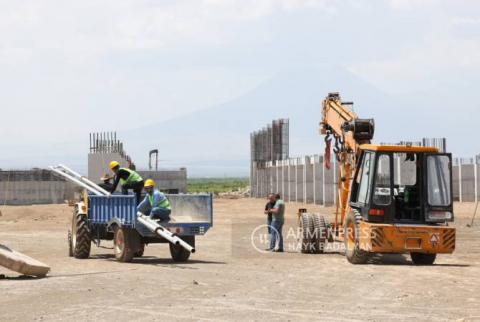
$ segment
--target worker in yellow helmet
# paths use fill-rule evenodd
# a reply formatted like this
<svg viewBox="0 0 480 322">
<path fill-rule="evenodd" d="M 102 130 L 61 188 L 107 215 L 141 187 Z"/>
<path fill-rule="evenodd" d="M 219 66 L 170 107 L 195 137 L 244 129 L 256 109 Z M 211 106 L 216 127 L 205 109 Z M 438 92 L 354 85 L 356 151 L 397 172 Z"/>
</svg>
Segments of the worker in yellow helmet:
<svg viewBox="0 0 480 322">
<path fill-rule="evenodd" d="M 168 220 L 171 213 L 171 207 L 170 202 L 166 196 L 161 192 L 157 189 L 155 189 L 155 182 L 151 179 L 147 179 L 144 186 L 146 193 L 144 200 L 138 205 L 137 210 L 138 211 L 146 215 L 148 215 L 153 219 L 158 219 L 162 221 Z"/>
<path fill-rule="evenodd" d="M 115 173 L 114 181 L 112 187 L 110 191 L 112 193 L 116 190 L 119 183 L 121 184 L 122 194 L 128 194 L 128 190 L 132 189 L 136 196 L 137 200 L 137 205 L 141 199 L 141 194 L 143 189 L 144 183 L 143 179 L 136 171 L 126 168 L 120 167 L 119 161 L 111 161 L 109 167 Z"/>
</svg>

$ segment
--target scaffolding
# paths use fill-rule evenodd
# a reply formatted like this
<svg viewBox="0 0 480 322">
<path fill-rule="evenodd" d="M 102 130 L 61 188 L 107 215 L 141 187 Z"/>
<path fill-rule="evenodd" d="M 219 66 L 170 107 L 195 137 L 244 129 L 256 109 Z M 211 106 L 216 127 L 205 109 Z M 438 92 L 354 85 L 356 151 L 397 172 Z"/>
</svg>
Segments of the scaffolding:
<svg viewBox="0 0 480 322">
<path fill-rule="evenodd" d="M 252 162 L 256 162 L 257 164 L 271 161 L 284 160 L 289 158 L 289 119 L 279 119 L 273 121 L 265 127 L 258 131 L 251 133 L 251 158 Z"/>
<path fill-rule="evenodd" d="M 132 160 L 130 156 L 126 153 L 123 147 L 123 143 L 117 137 L 116 132 L 95 132 L 89 134 L 90 138 L 90 154 L 96 154 L 100 153 L 102 154 L 117 153 L 128 162 L 128 167 L 131 169 L 135 169 L 135 165 Z"/>
</svg>

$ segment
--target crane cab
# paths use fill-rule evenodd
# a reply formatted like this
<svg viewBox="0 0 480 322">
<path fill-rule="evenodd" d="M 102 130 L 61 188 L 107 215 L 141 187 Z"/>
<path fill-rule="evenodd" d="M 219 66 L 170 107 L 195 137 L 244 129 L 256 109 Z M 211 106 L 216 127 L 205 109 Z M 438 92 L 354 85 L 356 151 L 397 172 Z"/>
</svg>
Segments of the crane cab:
<svg viewBox="0 0 480 322">
<path fill-rule="evenodd" d="M 451 154 L 439 153 L 437 148 L 429 147 L 380 145 L 360 145 L 360 153 L 352 183 L 349 205 L 353 211 L 344 219 L 344 237 L 347 250 L 347 258 L 354 262 L 363 260 L 365 256 L 352 256 L 369 253 L 411 253 L 413 261 L 417 263 L 430 264 L 434 262 L 436 253 L 452 253 L 455 246 L 455 228 L 448 227 L 448 223 L 453 221 L 452 162 Z"/>
<path fill-rule="evenodd" d="M 362 145 L 360 158 L 352 185 L 352 192 L 350 198 L 350 206 L 358 210 L 365 221 L 379 223 L 414 224 L 440 224 L 453 221 L 453 198 L 452 187 L 451 154 L 440 154 L 436 148 L 424 147 L 392 146 Z"/>
</svg>

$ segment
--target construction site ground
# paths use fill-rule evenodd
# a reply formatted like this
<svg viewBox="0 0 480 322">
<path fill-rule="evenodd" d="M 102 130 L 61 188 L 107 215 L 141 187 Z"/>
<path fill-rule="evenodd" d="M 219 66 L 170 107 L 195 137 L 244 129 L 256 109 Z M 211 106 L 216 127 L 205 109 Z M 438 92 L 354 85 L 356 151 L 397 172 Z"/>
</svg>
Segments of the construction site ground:
<svg viewBox="0 0 480 322">
<path fill-rule="evenodd" d="M 71 208 L 65 205 L 2 207 L 0 221 L 0 243 L 29 255 L 50 265 L 53 269 L 47 279 L 31 279 L 20 277 L 16 273 L 0 268 L 0 304 L 0 321 L 121 321 L 210 320 L 353 321 L 361 320 L 376 321 L 480 321 L 480 215 L 474 228 L 467 228 L 474 208 L 473 204 L 456 205 L 457 249 L 453 255 L 439 255 L 434 266 L 415 267 L 407 256 L 391 255 L 374 258 L 372 264 L 356 266 L 349 264 L 342 254 L 341 248 L 331 247 L 322 255 L 301 254 L 295 246 L 296 238 L 289 228 L 296 227 L 296 212 L 303 204 L 287 203 L 286 253 L 262 253 L 259 244 L 265 227 L 256 228 L 265 223 L 264 199 L 215 199 L 214 208 L 214 226 L 206 235 L 197 239 L 197 251 L 187 263 L 172 263 L 167 244 L 151 245 L 146 248 L 145 256 L 127 264 L 115 262 L 111 242 L 102 243 L 102 248 L 92 247 L 91 259 L 79 260 L 67 256 L 67 231 L 71 216 Z M 332 213 L 332 209 L 305 205 L 312 211 L 328 214 Z"/>
</svg>

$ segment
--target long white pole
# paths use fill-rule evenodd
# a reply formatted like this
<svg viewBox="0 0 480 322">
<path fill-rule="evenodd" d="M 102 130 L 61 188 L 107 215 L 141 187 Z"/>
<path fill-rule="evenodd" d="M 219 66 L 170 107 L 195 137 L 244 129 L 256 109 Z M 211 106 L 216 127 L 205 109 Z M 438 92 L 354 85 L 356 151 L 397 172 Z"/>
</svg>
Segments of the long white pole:
<svg viewBox="0 0 480 322">
<path fill-rule="evenodd" d="M 322 173 L 322 200 L 323 206 L 326 206 L 326 186 L 325 182 L 326 178 L 325 174 L 326 166 L 326 161 L 325 156 L 324 154 L 322 165 L 321 163 Z"/>
<path fill-rule="evenodd" d="M 91 186 L 96 190 L 100 191 L 101 192 L 105 195 L 110 195 L 111 193 L 107 191 L 95 183 L 90 180 L 86 177 L 81 175 L 68 167 L 60 163 L 58 167 L 62 168 L 67 171 L 73 174 L 78 180 L 82 181 Z"/>
<path fill-rule="evenodd" d="M 313 204 L 315 204 L 317 203 L 316 196 L 316 161 L 315 163 L 316 159 L 314 155 L 313 157 L 313 166 L 312 170 L 313 184 Z"/>
<path fill-rule="evenodd" d="M 62 176 L 79 185 L 91 192 L 99 196 L 103 196 L 103 194 L 81 181 L 74 177 L 70 175 L 51 166 L 50 165 L 50 169 L 56 173 Z"/>
<path fill-rule="evenodd" d="M 478 203 L 478 164 L 476 163 L 474 163 L 474 180 L 475 202 Z"/>
<path fill-rule="evenodd" d="M 462 203 L 463 201 L 463 196 L 462 181 L 462 168 L 461 159 L 459 162 L 459 194 L 459 202 Z"/>
</svg>

